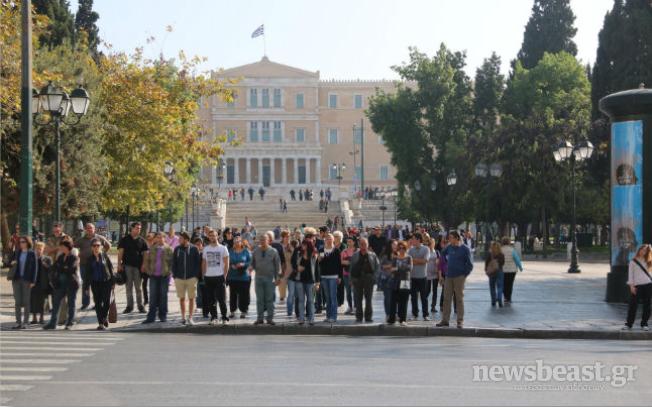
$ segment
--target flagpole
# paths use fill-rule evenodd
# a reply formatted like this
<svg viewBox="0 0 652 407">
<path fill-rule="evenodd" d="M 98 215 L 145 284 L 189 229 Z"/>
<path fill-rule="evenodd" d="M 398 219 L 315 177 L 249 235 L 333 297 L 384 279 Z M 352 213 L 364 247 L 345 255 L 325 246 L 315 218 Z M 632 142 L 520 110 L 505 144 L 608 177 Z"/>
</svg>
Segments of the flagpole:
<svg viewBox="0 0 652 407">
<path fill-rule="evenodd" d="M 264 50 L 264 56 L 266 56 L 266 36 L 264 32 L 263 33 Z"/>
</svg>

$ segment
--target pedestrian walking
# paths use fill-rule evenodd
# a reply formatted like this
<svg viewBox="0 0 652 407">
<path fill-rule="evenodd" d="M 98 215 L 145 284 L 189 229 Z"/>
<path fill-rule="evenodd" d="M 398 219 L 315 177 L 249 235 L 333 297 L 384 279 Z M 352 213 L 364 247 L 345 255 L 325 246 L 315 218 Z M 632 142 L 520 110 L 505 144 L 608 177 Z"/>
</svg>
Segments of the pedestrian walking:
<svg viewBox="0 0 652 407">
<path fill-rule="evenodd" d="M 84 228 L 84 235 L 76 240 L 74 245 L 79 251 L 80 271 L 82 278 L 82 299 L 81 310 L 84 310 L 88 308 L 90 304 L 91 294 L 91 282 L 85 279 L 85 276 L 89 275 L 85 269 L 92 254 L 92 249 L 91 245 L 94 240 L 99 240 L 102 245 L 105 252 L 111 249 L 111 243 L 104 237 L 96 233 L 96 229 L 94 223 L 87 223 Z"/>
<path fill-rule="evenodd" d="M 15 259 L 12 263 L 11 276 L 12 286 L 15 305 L 15 314 L 16 324 L 12 329 L 25 329 L 29 322 L 31 289 L 36 285 L 38 277 L 37 260 L 36 255 L 32 248 L 33 245 L 31 237 L 24 235 L 18 239 L 18 247 L 15 253 Z"/>
<path fill-rule="evenodd" d="M 523 268 L 521 260 L 517 250 L 513 246 L 509 237 L 504 237 L 501 242 L 502 244 L 501 250 L 504 256 L 505 262 L 503 269 L 504 275 L 504 304 L 507 306 L 511 305 L 512 301 L 512 295 L 515 278 L 518 271 L 523 271 Z"/>
<path fill-rule="evenodd" d="M 144 270 L 148 277 L 150 297 L 148 314 L 143 323 L 146 324 L 155 322 L 157 314 L 161 322 L 167 322 L 169 280 L 171 273 L 173 254 L 173 249 L 165 243 L 165 235 L 161 232 L 157 232 L 154 237 L 153 243 L 150 247 L 146 258 Z"/>
<path fill-rule="evenodd" d="M 108 256 L 103 250 L 105 243 L 102 239 L 96 238 L 91 241 L 91 255 L 86 261 L 85 265 L 82 269 L 85 274 L 83 281 L 88 282 L 92 293 L 96 316 L 98 324 L 97 330 L 105 330 L 108 326 L 108 316 L 111 298 L 111 294 L 114 284 L 114 272 L 112 263 Z"/>
<path fill-rule="evenodd" d="M 319 256 L 319 266 L 321 279 L 320 282 L 320 287 L 324 295 L 326 303 L 326 318 L 324 322 L 329 323 L 333 323 L 337 322 L 337 311 L 338 307 L 337 300 L 337 286 L 341 284 L 342 278 L 341 253 L 339 249 L 334 244 L 334 236 L 329 233 L 325 237 L 325 244 L 323 252 Z"/>
<path fill-rule="evenodd" d="M 373 322 L 373 312 L 372 303 L 373 289 L 375 282 L 375 276 L 379 274 L 380 270 L 380 263 L 377 256 L 373 251 L 369 250 L 369 244 L 366 238 L 359 239 L 359 250 L 351 257 L 350 264 L 350 271 L 354 292 L 354 299 L 356 310 L 356 322 L 361 323 L 364 315 L 365 322 Z M 364 299 L 364 307 L 363 304 L 363 297 Z"/>
<path fill-rule="evenodd" d="M 202 309 L 202 318 L 209 318 L 209 307 L 204 300 L 207 296 L 206 291 L 206 287 L 204 279 L 202 274 L 200 271 L 198 278 L 197 289 L 197 293 L 196 297 L 195 302 L 197 309 Z M 191 244 L 196 247 L 200 254 L 200 266 L 203 261 L 203 257 L 204 241 L 200 238 L 191 239 Z"/>
<path fill-rule="evenodd" d="M 391 325 L 395 323 L 397 316 L 401 326 L 406 326 L 408 297 L 410 297 L 412 280 L 411 275 L 413 268 L 413 259 L 408 253 L 408 244 L 404 241 L 400 241 L 397 245 L 398 252 L 394 260 L 394 264 L 391 270 L 392 276 L 388 281 L 388 285 L 392 287 L 390 306 L 390 314 L 387 322 Z"/>
<path fill-rule="evenodd" d="M 253 200 L 253 196 L 255 191 L 254 191 L 253 187 L 250 186 L 248 189 L 248 192 L 250 200 L 251 201 Z"/>
<path fill-rule="evenodd" d="M 386 247 L 380 257 L 381 271 L 378 276 L 377 283 L 377 288 L 383 292 L 384 301 L 383 301 L 386 318 L 385 322 L 388 322 L 392 311 L 391 304 L 393 292 L 395 288 L 392 283 L 396 265 L 395 259 L 398 251 L 398 242 L 395 240 L 391 240 L 387 242 Z"/>
<path fill-rule="evenodd" d="M 241 320 L 247 317 L 250 300 L 251 277 L 249 269 L 251 262 L 251 253 L 245 246 L 242 237 L 238 235 L 234 237 L 234 243 L 233 247 L 229 252 L 229 257 L 230 269 L 228 273 L 229 296 L 230 318 L 235 318 L 235 311 L 239 309 Z"/>
<path fill-rule="evenodd" d="M 30 295 L 30 311 L 32 314 L 32 324 L 44 324 L 44 308 L 46 300 L 51 290 L 49 278 L 52 262 L 51 258 L 44 255 L 45 246 L 44 242 L 39 241 L 34 244 L 34 250 L 36 257 L 37 279 L 35 285 L 32 287 Z"/>
<path fill-rule="evenodd" d="M 60 254 L 54 263 L 51 283 L 54 289 L 53 297 L 52 312 L 50 322 L 42 328 L 49 330 L 56 328 L 59 309 L 64 298 L 66 298 L 68 310 L 67 319 L 65 323 L 65 330 L 70 329 L 73 325 L 75 314 L 75 305 L 77 292 L 81 285 L 81 279 L 79 275 L 79 261 L 77 256 L 72 253 L 73 247 L 71 240 L 67 239 L 62 239 L 59 245 Z"/>
<path fill-rule="evenodd" d="M 430 311 L 433 315 L 438 311 L 436 306 L 437 302 L 438 287 L 439 281 L 437 266 L 438 268 L 439 256 L 439 252 L 435 249 L 436 242 L 434 237 L 427 236 L 424 240 L 424 245 L 428 247 L 430 251 L 430 257 L 429 257 L 426 271 L 427 275 L 427 288 L 428 286 L 427 295 L 432 294 L 430 302 Z"/>
<path fill-rule="evenodd" d="M 264 313 L 267 313 L 266 322 L 270 325 L 275 325 L 273 320 L 274 314 L 274 298 L 275 288 L 278 283 L 278 277 L 281 271 L 281 263 L 278 251 L 270 246 L 270 237 L 266 234 L 262 234 L 259 238 L 259 245 L 254 251 L 250 268 L 255 270 L 255 288 L 257 303 L 257 318 L 254 324 L 257 325 L 264 323 Z"/>
<path fill-rule="evenodd" d="M 260 198 L 261 201 L 265 200 L 264 199 L 265 191 L 263 187 L 261 186 L 258 191 Z"/>
<path fill-rule="evenodd" d="M 284 270 L 283 279 L 287 285 L 287 289 L 286 310 L 288 318 L 291 319 L 294 315 L 299 316 L 298 308 L 299 298 L 297 294 L 297 284 L 299 284 L 296 279 L 297 275 L 297 262 L 296 257 L 300 255 L 299 240 L 290 240 L 289 231 L 285 230 L 282 233 L 282 239 L 281 243 L 283 246 L 285 259 L 286 259 Z M 284 232 L 287 233 L 287 237 L 283 235 Z"/>
<path fill-rule="evenodd" d="M 350 272 L 349 265 L 350 267 L 350 260 L 356 250 L 355 238 L 349 236 L 347 239 L 346 248 L 342 251 L 341 256 L 341 260 L 343 271 L 343 281 L 342 285 L 344 288 L 344 293 L 346 300 L 348 306 L 346 312 L 345 310 L 345 315 L 353 315 L 353 307 L 352 288 Z"/>
<path fill-rule="evenodd" d="M 410 273 L 411 279 L 411 286 L 410 291 L 412 315 L 414 319 L 417 319 L 419 314 L 419 300 L 420 298 L 422 316 L 424 321 L 429 321 L 428 296 L 427 273 L 427 268 L 430 255 L 430 250 L 427 246 L 423 245 L 423 235 L 418 232 L 413 234 L 412 239 L 412 246 L 408 251 L 408 255 L 412 260 L 413 268 Z"/>
<path fill-rule="evenodd" d="M 636 312 L 638 307 L 638 303 L 642 303 L 642 307 L 641 328 L 646 331 L 649 331 L 648 323 L 650 316 L 652 292 L 652 245 L 648 244 L 644 244 L 639 247 L 633 259 L 629 262 L 628 271 L 628 279 L 627 283 L 629 287 L 631 295 L 628 306 L 627 319 L 624 329 L 630 330 L 635 322 Z"/>
<path fill-rule="evenodd" d="M 444 284 L 444 300 L 442 318 L 440 322 L 435 325 L 439 327 L 445 327 L 449 326 L 449 322 L 453 297 L 455 297 L 457 321 L 457 328 L 463 328 L 464 312 L 464 285 L 467 277 L 471 272 L 473 268 L 473 264 L 471 261 L 471 254 L 469 248 L 463 244 L 459 232 L 455 231 L 451 231 L 448 236 L 449 245 L 442 251 L 442 256 L 447 257 L 447 271 Z"/>
<path fill-rule="evenodd" d="M 216 323 L 218 317 L 217 312 L 217 306 L 219 306 L 221 317 L 221 321 L 224 325 L 229 319 L 227 315 L 226 296 L 226 288 L 225 284 L 228 278 L 229 270 L 229 252 L 228 247 L 223 245 L 218 242 L 218 236 L 216 231 L 212 230 L 208 231 L 209 244 L 204 247 L 202 263 L 202 272 L 205 284 L 205 294 L 204 303 L 209 307 L 210 323 L 211 325 Z"/>
<path fill-rule="evenodd" d="M 174 278 L 176 293 L 180 303 L 181 317 L 181 323 L 184 325 L 194 325 L 193 317 L 198 277 L 201 272 L 201 257 L 198 249 L 190 243 L 190 236 L 185 232 L 180 233 L 180 245 L 173 251 L 172 272 Z M 186 309 L 189 310 L 186 315 Z M 186 307 L 186 299 L 188 307 Z"/>
<path fill-rule="evenodd" d="M 485 259 L 485 272 L 488 277 L 492 307 L 495 307 L 497 303 L 499 307 L 503 308 L 503 298 L 504 274 L 503 270 L 505 263 L 505 257 L 502 252 L 501 245 L 497 242 L 491 242 L 490 249 Z"/>
<path fill-rule="evenodd" d="M 142 281 L 141 272 L 143 272 L 143 265 L 144 255 L 148 248 L 146 241 L 140 236 L 142 225 L 138 222 L 133 222 L 130 226 L 130 233 L 123 237 L 118 244 L 118 272 L 124 272 L 126 275 L 126 284 L 127 306 L 123 312 L 124 315 L 132 312 L 134 307 L 134 290 L 136 294 L 136 303 L 140 313 L 145 313 L 145 309 L 143 303 L 141 283 Z"/>
<path fill-rule="evenodd" d="M 297 260 L 296 288 L 298 295 L 298 302 L 299 314 L 298 321 L 299 325 L 303 325 L 307 320 L 310 325 L 314 325 L 315 315 L 313 296 L 313 290 L 319 290 L 320 275 L 319 264 L 319 255 L 311 238 L 305 238 L 301 244 L 300 249 L 300 254 Z"/>
</svg>

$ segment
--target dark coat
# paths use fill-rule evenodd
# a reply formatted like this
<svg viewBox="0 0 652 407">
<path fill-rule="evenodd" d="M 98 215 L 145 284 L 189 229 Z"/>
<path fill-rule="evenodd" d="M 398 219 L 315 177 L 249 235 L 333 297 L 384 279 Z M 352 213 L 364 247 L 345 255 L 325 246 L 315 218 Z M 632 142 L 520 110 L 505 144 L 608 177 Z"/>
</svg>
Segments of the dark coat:
<svg viewBox="0 0 652 407">
<path fill-rule="evenodd" d="M 38 276 L 37 273 L 38 273 L 36 261 L 36 253 L 32 250 L 28 250 L 25 262 L 24 273 L 22 277 L 20 276 L 19 263 L 21 252 L 19 249 L 15 254 L 16 266 L 15 264 L 16 270 L 13 280 L 21 280 L 36 284 Z"/>
<path fill-rule="evenodd" d="M 114 280 L 114 273 L 112 263 L 109 257 L 105 253 L 101 253 L 100 255 L 103 261 L 104 267 L 104 281 Z M 93 281 L 93 270 L 92 265 L 95 260 L 95 256 L 91 255 L 87 260 L 84 268 L 84 272 L 83 281 L 89 284 Z"/>
</svg>

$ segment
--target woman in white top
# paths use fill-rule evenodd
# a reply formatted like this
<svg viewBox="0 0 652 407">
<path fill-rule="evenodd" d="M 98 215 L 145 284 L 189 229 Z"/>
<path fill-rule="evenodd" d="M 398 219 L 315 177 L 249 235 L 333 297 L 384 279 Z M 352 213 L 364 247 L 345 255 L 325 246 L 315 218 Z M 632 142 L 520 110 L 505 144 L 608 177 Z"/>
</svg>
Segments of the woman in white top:
<svg viewBox="0 0 652 407">
<path fill-rule="evenodd" d="M 505 260 L 503 268 L 504 278 L 503 294 L 504 298 L 504 304 L 507 306 L 511 305 L 512 299 L 512 294 L 515 277 L 518 271 L 523 271 L 523 268 L 520 257 L 517 251 L 513 246 L 509 237 L 504 237 L 501 241 L 502 246 L 501 250 L 504 256 Z"/>
<path fill-rule="evenodd" d="M 643 310 L 641 320 L 641 329 L 648 331 L 648 322 L 650 315 L 652 292 L 652 279 L 651 275 L 652 265 L 652 245 L 644 244 L 639 247 L 634 258 L 629 262 L 628 277 L 628 284 L 630 288 L 631 296 L 629 303 L 626 325 L 623 329 L 630 330 L 633 326 L 639 301 L 643 304 Z"/>
</svg>

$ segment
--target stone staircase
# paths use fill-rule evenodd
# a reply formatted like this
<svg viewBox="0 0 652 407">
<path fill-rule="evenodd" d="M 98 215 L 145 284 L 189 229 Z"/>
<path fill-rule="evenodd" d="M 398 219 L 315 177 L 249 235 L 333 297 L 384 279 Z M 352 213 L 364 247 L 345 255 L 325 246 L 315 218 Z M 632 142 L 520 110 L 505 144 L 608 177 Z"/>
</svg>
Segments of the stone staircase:
<svg viewBox="0 0 652 407">
<path fill-rule="evenodd" d="M 353 213 L 353 222 L 356 226 L 362 218 L 364 226 L 372 226 L 381 225 L 383 221 L 383 211 L 379 208 L 384 205 L 387 208 L 384 214 L 384 220 L 385 224 L 394 224 L 395 211 L 396 207 L 394 200 L 386 199 L 383 203 L 383 200 L 363 200 L 355 199 L 348 202 Z M 397 219 L 398 223 L 403 223 L 401 219 Z"/>
<path fill-rule="evenodd" d="M 226 205 L 226 225 L 241 228 L 244 224 L 245 215 L 254 224 L 258 232 L 270 230 L 277 226 L 291 230 L 303 224 L 314 227 L 325 225 L 328 217 L 333 220 L 335 216 L 341 216 L 340 202 L 330 201 L 327 213 L 319 212 L 319 200 L 307 201 L 287 201 L 288 213 L 280 212 L 279 196 L 265 196 L 264 202 L 256 197 L 251 201 L 228 201 Z"/>
</svg>

